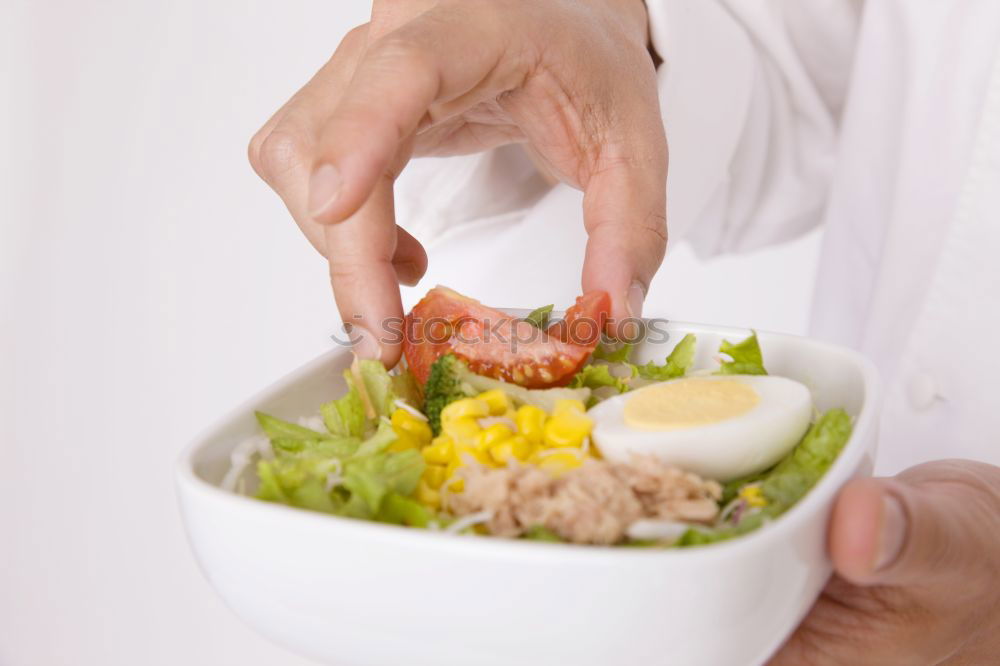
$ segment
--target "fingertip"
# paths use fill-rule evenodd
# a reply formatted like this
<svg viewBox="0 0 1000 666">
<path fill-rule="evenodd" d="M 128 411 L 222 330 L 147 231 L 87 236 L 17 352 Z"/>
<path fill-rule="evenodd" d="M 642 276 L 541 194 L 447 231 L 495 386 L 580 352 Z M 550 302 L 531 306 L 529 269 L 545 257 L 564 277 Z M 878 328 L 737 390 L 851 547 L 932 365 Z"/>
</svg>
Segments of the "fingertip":
<svg viewBox="0 0 1000 666">
<path fill-rule="evenodd" d="M 388 368 L 394 368 L 399 361 L 402 355 L 402 350 L 401 337 L 398 336 L 394 329 L 390 332 L 384 332 L 380 341 L 378 359 Z M 399 330 L 402 331 L 402 319 L 400 318 Z"/>
<path fill-rule="evenodd" d="M 849 581 L 861 584 L 871 581 L 876 569 L 883 519 L 884 498 L 887 492 L 882 483 L 875 479 L 858 479 L 850 482 L 842 489 L 835 502 L 830 521 L 828 533 L 828 547 L 835 571 Z"/>
<path fill-rule="evenodd" d="M 629 286 L 632 282 L 631 272 L 624 257 L 620 256 L 614 249 L 604 246 L 602 242 L 592 236 L 588 241 L 583 270 L 582 287 L 583 292 L 604 291 L 609 295 L 611 302 L 609 317 L 605 329 L 608 334 L 620 340 L 624 332 L 623 327 L 632 315 L 628 300 Z"/>
<path fill-rule="evenodd" d="M 384 319 L 374 326 L 372 320 L 365 320 L 355 314 L 353 323 L 349 322 L 344 325 L 351 351 L 357 359 L 380 360 L 388 369 L 394 367 L 402 355 L 402 318 L 398 318 L 398 326 L 391 325 L 397 318 Z"/>
<path fill-rule="evenodd" d="M 583 282 L 583 292 L 602 291 L 607 292 L 611 300 L 609 316 L 605 326 L 605 333 L 617 340 L 632 343 L 639 342 L 643 334 L 643 324 L 642 315 L 646 292 L 645 284 L 637 280 L 629 281 L 627 274 L 620 271 L 608 272 L 589 270 L 585 268 L 585 276 Z"/>
<path fill-rule="evenodd" d="M 427 271 L 428 265 L 428 257 L 422 243 L 401 227 L 396 226 L 396 246 L 392 261 L 399 282 L 407 286 L 415 286 Z"/>
<path fill-rule="evenodd" d="M 426 265 L 421 266 L 414 262 L 410 261 L 393 261 L 393 267 L 396 272 L 398 282 L 403 285 L 412 287 L 417 285 L 426 271 Z"/>
</svg>

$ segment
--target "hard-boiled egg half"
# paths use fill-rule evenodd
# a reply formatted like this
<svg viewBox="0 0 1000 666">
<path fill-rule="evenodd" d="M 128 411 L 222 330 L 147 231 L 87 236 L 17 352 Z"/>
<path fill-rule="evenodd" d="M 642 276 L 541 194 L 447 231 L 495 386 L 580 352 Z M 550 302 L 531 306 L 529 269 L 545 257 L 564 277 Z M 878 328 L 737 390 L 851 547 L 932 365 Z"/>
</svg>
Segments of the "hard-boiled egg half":
<svg viewBox="0 0 1000 666">
<path fill-rule="evenodd" d="M 788 453 L 801 439 L 809 426 L 812 414 L 812 400 L 807 386 L 793 380 L 776 376 L 719 375 L 682 378 L 652 385 L 605 400 L 587 413 L 594 419 L 593 440 L 603 456 L 609 460 L 626 461 L 634 454 L 652 455 L 666 462 L 715 480 L 727 481 L 766 469 Z"/>
</svg>

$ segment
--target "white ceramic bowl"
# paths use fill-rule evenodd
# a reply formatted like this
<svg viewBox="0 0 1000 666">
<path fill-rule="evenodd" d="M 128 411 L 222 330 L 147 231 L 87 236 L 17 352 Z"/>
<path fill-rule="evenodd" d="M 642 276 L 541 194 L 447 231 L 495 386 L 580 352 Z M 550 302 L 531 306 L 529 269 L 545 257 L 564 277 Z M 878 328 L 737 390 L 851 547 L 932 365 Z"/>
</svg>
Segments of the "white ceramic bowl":
<svg viewBox="0 0 1000 666">
<path fill-rule="evenodd" d="M 712 546 L 673 550 L 588 547 L 453 535 L 339 518 L 267 503 L 219 489 L 234 444 L 257 432 L 254 408 L 288 418 L 308 415 L 345 389 L 340 375 L 351 355 L 342 349 L 326 354 L 280 380 L 222 419 L 186 451 L 175 474 L 180 502 L 189 537 L 206 576 L 231 608 L 255 630 L 296 652 L 340 666 L 567 665 L 669 664 L 722 666 L 762 663 L 788 637 L 815 599 L 831 572 L 824 550 L 825 525 L 835 492 L 851 477 L 870 474 L 876 441 L 878 394 L 876 375 L 870 363 L 852 351 L 792 335 L 758 334 L 770 373 L 795 378 L 811 388 L 818 408 L 844 407 L 855 419 L 854 435 L 827 476 L 798 504 L 779 520 L 745 537 Z M 746 330 L 672 322 L 670 342 L 644 345 L 636 351 L 641 360 L 663 357 L 683 333 L 695 332 L 699 339 L 696 367 L 708 367 L 720 340 L 744 338 Z"/>
</svg>

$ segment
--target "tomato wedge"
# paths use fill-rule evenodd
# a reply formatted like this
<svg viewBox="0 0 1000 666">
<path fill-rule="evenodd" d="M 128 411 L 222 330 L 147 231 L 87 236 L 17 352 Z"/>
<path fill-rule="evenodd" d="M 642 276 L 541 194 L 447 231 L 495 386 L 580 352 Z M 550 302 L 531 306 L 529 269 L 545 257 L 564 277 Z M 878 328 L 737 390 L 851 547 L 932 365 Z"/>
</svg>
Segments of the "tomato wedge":
<svg viewBox="0 0 1000 666">
<path fill-rule="evenodd" d="M 605 326 L 609 315 L 611 304 L 609 295 L 602 291 L 591 291 L 577 298 L 575 304 L 568 309 L 563 319 L 549 326 L 546 332 L 564 342 L 586 347 L 593 351 L 600 339 L 601 333 Z"/>
<path fill-rule="evenodd" d="M 525 321 L 484 305 L 445 287 L 438 286 L 428 292 L 406 317 L 403 351 L 409 367 L 419 382 L 426 383 L 432 363 L 449 351 L 466 361 L 473 372 L 515 383 L 528 388 L 545 388 L 566 385 L 585 362 L 598 343 L 610 311 L 610 298 L 606 292 L 589 292 L 578 298 L 563 320 L 542 331 Z"/>
</svg>

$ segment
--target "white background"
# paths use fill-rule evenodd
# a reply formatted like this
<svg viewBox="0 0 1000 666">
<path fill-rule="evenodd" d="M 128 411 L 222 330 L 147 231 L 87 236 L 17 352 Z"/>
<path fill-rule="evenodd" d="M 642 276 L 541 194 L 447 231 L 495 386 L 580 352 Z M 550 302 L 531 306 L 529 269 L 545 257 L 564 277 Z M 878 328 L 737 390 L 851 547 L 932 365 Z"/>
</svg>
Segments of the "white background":
<svg viewBox="0 0 1000 666">
<path fill-rule="evenodd" d="M 0 161 L 0 313 L 0 418 L 6 434 L 0 450 L 0 659 L 4 666 L 72 664 L 119 665 L 297 664 L 303 662 L 257 638 L 230 614 L 201 577 L 183 536 L 171 483 L 172 465 L 187 440 L 220 412 L 327 347 L 337 322 L 322 263 L 298 234 L 277 198 L 253 175 L 244 155 L 252 131 L 330 55 L 345 30 L 366 18 L 366 2 L 195 2 L 145 3 L 126 0 L 34 3 L 6 1 L 0 15 L 0 75 L 8 78 L 2 89 Z M 751 256 L 698 263 L 683 246 L 670 256 L 651 293 L 647 311 L 683 319 L 804 332 L 818 238 L 814 235 L 789 246 Z M 431 251 L 434 277 L 476 295 L 477 277 L 442 248 Z M 545 284 L 537 284 L 528 303 L 497 303 L 532 306 L 549 300 Z M 511 299 L 529 293 L 525 285 L 514 285 Z"/>
</svg>

